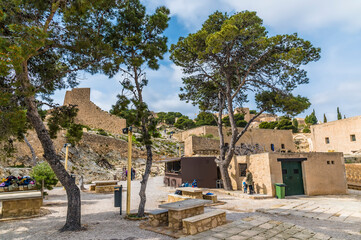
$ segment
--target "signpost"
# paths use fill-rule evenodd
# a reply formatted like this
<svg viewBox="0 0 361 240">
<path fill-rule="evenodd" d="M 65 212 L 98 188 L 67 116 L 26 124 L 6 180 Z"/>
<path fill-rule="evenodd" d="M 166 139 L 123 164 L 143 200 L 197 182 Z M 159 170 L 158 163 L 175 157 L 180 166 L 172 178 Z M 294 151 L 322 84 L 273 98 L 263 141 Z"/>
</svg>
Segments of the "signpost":
<svg viewBox="0 0 361 240">
<path fill-rule="evenodd" d="M 124 134 L 128 134 L 128 159 L 127 178 L 127 199 L 126 210 L 126 214 L 128 215 L 130 214 L 130 210 L 131 192 L 131 181 L 132 169 L 131 165 L 132 151 L 132 127 L 128 127 L 130 128 L 124 128 L 123 131 Z"/>
</svg>

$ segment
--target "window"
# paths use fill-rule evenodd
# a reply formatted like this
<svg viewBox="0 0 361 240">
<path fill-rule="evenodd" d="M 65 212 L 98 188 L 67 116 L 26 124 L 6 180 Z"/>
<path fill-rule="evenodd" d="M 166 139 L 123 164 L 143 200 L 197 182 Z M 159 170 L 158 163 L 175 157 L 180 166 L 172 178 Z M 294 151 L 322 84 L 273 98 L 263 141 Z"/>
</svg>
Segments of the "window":
<svg viewBox="0 0 361 240">
<path fill-rule="evenodd" d="M 271 144 L 271 151 L 275 151 L 274 144 Z"/>
<path fill-rule="evenodd" d="M 330 161 L 327 161 L 327 164 L 330 164 Z"/>
<path fill-rule="evenodd" d="M 331 161 L 331 164 L 334 164 L 334 161 Z"/>
<path fill-rule="evenodd" d="M 281 148 L 284 149 L 285 149 L 285 144 L 281 144 Z"/>
<path fill-rule="evenodd" d="M 330 143 L 329 138 L 327 136 L 325 139 L 325 143 L 328 144 Z"/>
<path fill-rule="evenodd" d="M 170 162 L 166 163 L 166 172 L 171 173 L 180 173 L 181 171 L 181 162 L 179 161 L 173 161 L 175 162 Z"/>
<path fill-rule="evenodd" d="M 239 163 L 239 175 L 240 177 L 244 177 L 246 176 L 247 164 L 245 163 Z"/>
<path fill-rule="evenodd" d="M 355 140 L 356 142 L 356 137 L 353 133 L 353 135 L 350 135 L 350 140 L 354 142 Z"/>
</svg>

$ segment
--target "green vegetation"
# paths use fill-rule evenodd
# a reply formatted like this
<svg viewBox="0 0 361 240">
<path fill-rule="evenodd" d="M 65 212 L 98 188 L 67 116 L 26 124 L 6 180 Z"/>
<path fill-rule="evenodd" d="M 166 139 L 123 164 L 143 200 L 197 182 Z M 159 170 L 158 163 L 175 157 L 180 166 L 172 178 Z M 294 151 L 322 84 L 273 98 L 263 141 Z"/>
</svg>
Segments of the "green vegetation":
<svg viewBox="0 0 361 240">
<path fill-rule="evenodd" d="M 327 123 L 327 119 L 325 113 L 323 117 L 324 117 L 324 118 L 323 122 L 326 123 Z"/>
<path fill-rule="evenodd" d="M 235 122 L 237 127 L 244 127 L 248 124 L 247 123 L 244 119 L 244 115 L 239 113 L 238 113 L 234 115 Z M 230 127 L 231 125 L 230 126 L 230 121 L 229 116 L 227 116 L 222 119 L 222 122 L 225 126 Z"/>
<path fill-rule="evenodd" d="M 163 112 L 159 112 L 158 114 L 157 112 L 157 120 L 160 122 L 164 122 L 164 123 L 172 125 L 175 124 L 177 118 L 184 116 L 179 112 L 166 112 L 168 113 Z"/>
<path fill-rule="evenodd" d="M 312 125 L 317 124 L 318 120 L 315 114 L 315 110 L 313 110 L 313 112 L 311 114 L 306 116 L 305 121 L 307 124 L 311 124 Z"/>
<path fill-rule="evenodd" d="M 342 115 L 339 109 L 339 107 L 337 107 L 337 119 L 340 120 L 342 119 Z"/>
<path fill-rule="evenodd" d="M 57 184 L 58 180 L 55 174 L 47 162 L 41 162 L 34 166 L 30 175 L 31 175 L 31 177 L 35 179 L 38 188 L 41 188 L 41 183 L 43 179 L 44 181 L 44 187 L 49 190 L 53 189 L 53 187 Z"/>
<path fill-rule="evenodd" d="M 272 36 L 266 31 L 262 19 L 257 16 L 256 12 L 244 11 L 231 15 L 217 11 L 208 17 L 199 30 L 179 39 L 178 43 L 171 46 L 171 60 L 188 75 L 182 78 L 183 83 L 181 99 L 198 106 L 203 111 L 218 113 L 226 110 L 229 114 L 230 125 L 236 127 L 236 121 L 233 115 L 235 105 L 246 102 L 250 91 L 257 92 L 255 100 L 259 110 L 257 114 L 264 112 L 283 112 L 290 116 L 296 115 L 308 108 L 310 104 L 307 98 L 292 95 L 292 91 L 299 85 L 308 82 L 306 71 L 301 66 L 313 61 L 317 61 L 320 57 L 320 48 L 314 48 L 310 42 L 298 37 L 297 34 Z M 228 167 L 233 157 L 235 145 L 247 130 L 248 122 L 245 131 L 239 132 L 237 128 L 233 127 L 231 131 L 232 139 L 231 144 L 227 149 L 224 145 L 224 136 L 220 136 L 220 155 L 218 161 L 225 189 L 231 190 L 231 182 L 228 172 Z M 218 128 L 222 128 L 223 124 L 219 123 Z"/>
<path fill-rule="evenodd" d="M 307 125 L 303 130 L 302 132 L 305 133 L 311 133 L 311 131 Z"/>
<path fill-rule="evenodd" d="M 97 134 L 104 136 L 108 136 L 108 134 L 105 130 L 101 129 L 97 129 Z"/>
<path fill-rule="evenodd" d="M 196 127 L 196 123 L 192 120 L 190 119 L 186 116 L 181 116 L 183 117 L 178 118 L 177 122 L 174 124 L 174 128 L 175 127 L 179 129 L 185 130 L 190 129 Z"/>
<path fill-rule="evenodd" d="M 198 126 L 205 126 L 203 125 L 217 126 L 217 123 L 213 114 L 208 112 L 200 112 L 194 120 L 197 127 Z"/>
</svg>

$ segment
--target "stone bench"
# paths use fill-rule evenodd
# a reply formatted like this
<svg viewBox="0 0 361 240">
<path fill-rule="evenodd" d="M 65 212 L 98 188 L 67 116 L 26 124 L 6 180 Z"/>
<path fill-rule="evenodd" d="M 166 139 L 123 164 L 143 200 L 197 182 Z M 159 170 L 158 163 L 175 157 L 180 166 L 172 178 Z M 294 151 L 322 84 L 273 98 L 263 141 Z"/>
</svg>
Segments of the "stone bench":
<svg viewBox="0 0 361 240">
<path fill-rule="evenodd" d="M 190 197 L 188 197 L 176 194 L 168 194 L 168 203 L 176 202 L 180 201 L 184 201 L 185 200 L 190 199 Z"/>
<path fill-rule="evenodd" d="M 168 225 L 168 210 L 164 209 L 158 209 L 153 211 L 152 211 L 148 213 L 149 217 L 149 224 L 154 227 L 156 227 L 160 225 Z"/>
<path fill-rule="evenodd" d="M 187 218 L 182 220 L 183 224 L 183 230 L 184 234 L 191 235 L 193 235 L 201 232 L 206 231 L 226 223 L 226 212 L 221 210 L 216 210 L 211 212 L 207 212 L 202 214 Z"/>
<path fill-rule="evenodd" d="M 203 199 L 210 200 L 214 203 L 218 202 L 217 197 L 217 195 L 216 194 L 210 195 L 203 194 Z"/>
<path fill-rule="evenodd" d="M 43 199 L 40 191 L 29 191 L 27 192 L 11 192 L 1 193 L 0 196 L 1 207 L 0 208 L 0 218 L 18 217 L 36 215 L 40 213 L 40 209 L 43 203 Z"/>
<path fill-rule="evenodd" d="M 93 184 L 97 185 L 95 186 L 100 186 L 113 185 L 117 185 L 118 181 L 116 180 L 107 180 L 103 181 L 94 181 Z"/>
<path fill-rule="evenodd" d="M 95 193 L 113 193 L 115 189 L 113 188 L 117 187 L 120 187 L 120 185 L 103 185 L 101 186 L 95 186 Z"/>
</svg>

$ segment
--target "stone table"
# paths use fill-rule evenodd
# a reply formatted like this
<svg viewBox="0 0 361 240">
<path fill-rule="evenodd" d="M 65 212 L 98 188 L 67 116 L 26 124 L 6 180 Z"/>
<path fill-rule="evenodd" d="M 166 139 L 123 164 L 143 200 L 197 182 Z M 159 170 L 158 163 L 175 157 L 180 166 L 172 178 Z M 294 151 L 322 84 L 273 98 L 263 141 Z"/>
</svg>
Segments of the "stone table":
<svg viewBox="0 0 361 240">
<path fill-rule="evenodd" d="M 179 187 L 175 189 L 181 191 L 182 191 L 182 196 L 188 197 L 196 199 L 203 199 L 203 193 L 202 195 L 203 189 L 199 188 L 189 187 Z"/>
<path fill-rule="evenodd" d="M 159 205 L 159 208 L 168 209 L 168 226 L 174 230 L 178 230 L 182 228 L 182 219 L 205 213 L 204 212 L 204 205 L 213 202 L 209 200 L 197 199 L 189 199 L 187 200 L 170 203 Z"/>
</svg>

